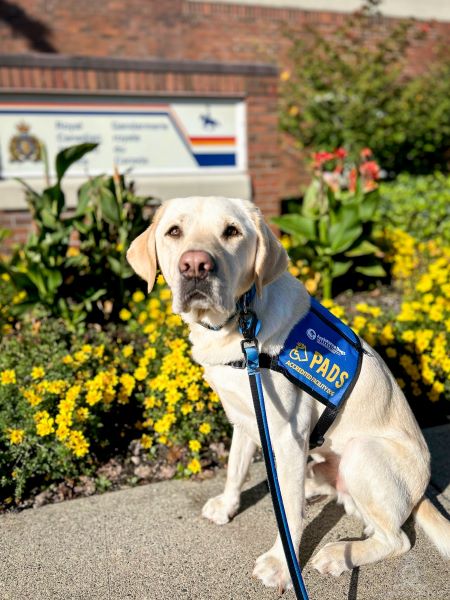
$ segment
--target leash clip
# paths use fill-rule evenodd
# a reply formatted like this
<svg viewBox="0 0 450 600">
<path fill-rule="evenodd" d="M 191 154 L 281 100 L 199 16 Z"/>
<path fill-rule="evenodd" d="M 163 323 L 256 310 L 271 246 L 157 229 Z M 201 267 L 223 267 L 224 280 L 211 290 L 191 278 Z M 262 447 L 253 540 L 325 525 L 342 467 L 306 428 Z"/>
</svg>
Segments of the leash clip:
<svg viewBox="0 0 450 600">
<path fill-rule="evenodd" d="M 259 329 L 259 322 L 257 317 L 255 313 L 251 310 L 245 307 L 244 306 L 244 310 L 239 314 L 239 325 L 240 331 L 245 341 L 250 341 L 255 339 Z"/>
</svg>

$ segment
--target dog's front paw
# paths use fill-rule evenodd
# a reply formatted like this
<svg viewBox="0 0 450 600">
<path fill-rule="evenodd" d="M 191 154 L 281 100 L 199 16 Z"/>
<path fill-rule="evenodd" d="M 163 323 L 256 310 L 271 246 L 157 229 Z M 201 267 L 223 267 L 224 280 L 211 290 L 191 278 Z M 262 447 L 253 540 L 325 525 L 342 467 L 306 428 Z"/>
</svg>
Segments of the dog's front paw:
<svg viewBox="0 0 450 600">
<path fill-rule="evenodd" d="M 208 500 L 203 507 L 202 512 L 202 516 L 210 520 L 219 525 L 227 524 L 233 516 L 237 513 L 239 506 L 239 498 L 230 498 L 222 494 Z"/>
<path fill-rule="evenodd" d="M 353 568 L 353 565 L 347 562 L 345 549 L 346 545 L 344 542 L 339 542 L 335 543 L 330 543 L 323 547 L 313 558 L 311 564 L 320 574 L 328 574 L 336 577 L 340 575 L 344 572 Z"/>
<path fill-rule="evenodd" d="M 277 587 L 280 595 L 287 589 L 292 589 L 292 582 L 285 559 L 280 557 L 271 550 L 260 556 L 257 559 L 253 573 L 253 577 L 259 578 L 266 587 Z"/>
</svg>

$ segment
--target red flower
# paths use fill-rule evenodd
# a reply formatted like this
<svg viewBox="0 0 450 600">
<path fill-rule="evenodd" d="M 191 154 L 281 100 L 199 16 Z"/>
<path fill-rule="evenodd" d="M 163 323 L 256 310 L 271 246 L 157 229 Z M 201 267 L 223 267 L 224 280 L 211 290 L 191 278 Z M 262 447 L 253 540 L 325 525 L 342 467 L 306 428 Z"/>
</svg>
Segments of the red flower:
<svg viewBox="0 0 450 600">
<path fill-rule="evenodd" d="M 335 157 L 334 153 L 326 152 L 317 152 L 313 154 L 313 159 L 314 163 L 313 164 L 314 168 L 321 168 L 323 164 L 329 161 L 334 159 Z"/>
<path fill-rule="evenodd" d="M 363 148 L 360 153 L 361 158 L 366 159 L 372 156 L 372 152 L 370 148 L 366 147 L 367 148 Z"/>
<path fill-rule="evenodd" d="M 335 157 L 340 159 L 344 159 L 347 155 L 348 154 L 346 150 L 342 147 L 335 150 Z"/>
<path fill-rule="evenodd" d="M 360 173 L 365 179 L 372 180 L 378 180 L 380 175 L 380 168 L 376 162 L 372 160 L 373 161 L 367 161 L 361 164 L 359 168 Z"/>
<path fill-rule="evenodd" d="M 351 192 L 355 192 L 356 188 L 357 176 L 357 172 L 356 168 L 353 167 L 350 172 L 349 175 L 348 185 L 349 189 Z"/>
</svg>

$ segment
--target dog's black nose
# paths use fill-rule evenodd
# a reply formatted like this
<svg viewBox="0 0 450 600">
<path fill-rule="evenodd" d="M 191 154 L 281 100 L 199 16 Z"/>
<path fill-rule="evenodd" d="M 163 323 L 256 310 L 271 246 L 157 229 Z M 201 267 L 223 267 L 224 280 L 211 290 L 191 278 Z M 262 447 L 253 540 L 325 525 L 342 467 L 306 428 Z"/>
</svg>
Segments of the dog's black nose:
<svg viewBox="0 0 450 600">
<path fill-rule="evenodd" d="M 215 263 L 212 257 L 206 252 L 198 250 L 193 250 L 183 253 L 179 262 L 179 270 L 183 277 L 187 279 L 205 279 L 215 268 Z"/>
</svg>

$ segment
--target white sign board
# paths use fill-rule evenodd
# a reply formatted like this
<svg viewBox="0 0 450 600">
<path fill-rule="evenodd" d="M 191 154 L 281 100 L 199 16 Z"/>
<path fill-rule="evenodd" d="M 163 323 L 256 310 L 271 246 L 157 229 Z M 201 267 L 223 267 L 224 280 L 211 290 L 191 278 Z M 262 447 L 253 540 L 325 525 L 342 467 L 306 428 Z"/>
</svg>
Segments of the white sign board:
<svg viewBox="0 0 450 600">
<path fill-rule="evenodd" d="M 43 177 L 44 171 L 42 145 L 46 145 L 51 175 L 55 156 L 62 149 L 84 142 L 94 142 L 100 145 L 71 167 L 68 175 L 83 176 L 110 173 L 115 165 L 120 172 L 129 171 L 134 175 L 147 175 L 181 173 L 241 172 L 246 170 L 246 131 L 244 102 L 240 100 L 212 100 L 196 99 L 167 101 L 126 98 L 65 97 L 33 95 L 0 99 L 0 177 L 4 179 L 14 177 Z"/>
</svg>

